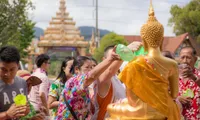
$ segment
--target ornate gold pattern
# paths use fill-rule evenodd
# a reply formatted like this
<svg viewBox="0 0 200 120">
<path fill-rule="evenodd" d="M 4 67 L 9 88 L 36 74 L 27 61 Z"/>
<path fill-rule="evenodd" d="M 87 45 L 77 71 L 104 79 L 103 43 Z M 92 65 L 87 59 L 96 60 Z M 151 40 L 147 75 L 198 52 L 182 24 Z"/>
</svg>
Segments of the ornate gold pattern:
<svg viewBox="0 0 200 120">
<path fill-rule="evenodd" d="M 149 11 L 149 17 L 146 24 L 143 25 L 141 29 L 141 36 L 144 43 L 145 50 L 147 50 L 149 45 L 149 47 L 151 47 L 156 48 L 160 46 L 161 46 L 162 42 L 163 42 L 164 30 L 163 25 L 158 22 L 155 16 L 154 10 L 152 5 L 152 1 L 151 0 Z"/>
</svg>

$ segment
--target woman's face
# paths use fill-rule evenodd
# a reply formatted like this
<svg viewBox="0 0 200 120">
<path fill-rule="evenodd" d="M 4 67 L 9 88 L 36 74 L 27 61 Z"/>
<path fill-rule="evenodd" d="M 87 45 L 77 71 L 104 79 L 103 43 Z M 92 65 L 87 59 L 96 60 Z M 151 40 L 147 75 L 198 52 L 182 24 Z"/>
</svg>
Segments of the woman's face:
<svg viewBox="0 0 200 120">
<path fill-rule="evenodd" d="M 71 77 L 72 75 L 70 72 L 70 70 L 74 60 L 71 60 L 66 63 L 67 66 L 64 68 L 65 75 L 68 77 Z"/>
<path fill-rule="evenodd" d="M 92 69 L 91 62 L 90 60 L 86 60 L 82 66 L 81 65 L 80 72 L 82 73 L 86 73 L 90 71 Z"/>
</svg>

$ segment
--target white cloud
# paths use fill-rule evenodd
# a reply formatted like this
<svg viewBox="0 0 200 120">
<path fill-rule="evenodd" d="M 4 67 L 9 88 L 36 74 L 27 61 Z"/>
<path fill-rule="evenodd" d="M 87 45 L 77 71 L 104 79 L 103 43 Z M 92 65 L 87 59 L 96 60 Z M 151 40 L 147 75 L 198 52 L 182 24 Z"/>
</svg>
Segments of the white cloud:
<svg viewBox="0 0 200 120">
<path fill-rule="evenodd" d="M 107 29 L 111 31 L 113 31 L 119 34 L 130 35 L 139 35 L 140 31 L 140 27 L 146 22 L 148 15 L 149 0 L 99 0 L 99 28 L 103 29 Z M 80 26 L 95 26 L 95 7 L 92 6 L 96 3 L 94 3 L 95 0 L 66 0 L 67 10 L 70 13 L 70 17 L 73 17 L 75 22 L 76 22 L 77 27 Z M 31 19 L 32 19 L 36 22 L 36 26 L 46 29 L 51 18 L 55 16 L 57 11 L 58 11 L 59 5 L 59 0 L 32 0 L 36 8 L 34 11 L 30 12 Z M 163 24 L 165 28 L 165 35 L 166 35 L 170 36 L 175 34 L 173 34 L 173 30 L 171 27 L 167 26 L 170 15 L 169 11 L 172 4 L 177 4 L 182 5 L 186 4 L 189 0 L 174 0 L 176 1 L 170 0 L 172 1 L 166 0 L 153 0 L 153 5 L 155 9 L 156 16 L 159 21 L 159 22 Z"/>
</svg>

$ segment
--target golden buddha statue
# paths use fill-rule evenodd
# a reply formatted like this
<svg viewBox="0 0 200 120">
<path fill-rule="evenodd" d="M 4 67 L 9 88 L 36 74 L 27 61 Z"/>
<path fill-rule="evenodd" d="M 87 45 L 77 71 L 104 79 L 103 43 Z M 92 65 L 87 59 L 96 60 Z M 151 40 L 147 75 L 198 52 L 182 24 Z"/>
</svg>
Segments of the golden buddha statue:
<svg viewBox="0 0 200 120">
<path fill-rule="evenodd" d="M 167 120 L 180 120 L 180 113 L 179 108 L 175 101 L 178 94 L 178 70 L 177 63 L 173 60 L 162 56 L 161 51 L 164 33 L 164 29 L 162 25 L 158 22 L 154 15 L 154 12 L 151 1 L 149 13 L 149 17 L 147 23 L 142 26 L 141 31 L 141 36 L 143 41 L 144 49 L 149 53 L 145 56 L 140 56 L 136 58 L 128 64 L 120 74 L 119 78 L 126 86 L 126 92 L 127 98 L 123 100 L 116 103 L 110 104 L 108 105 L 107 109 L 110 116 L 107 120 Z"/>
</svg>

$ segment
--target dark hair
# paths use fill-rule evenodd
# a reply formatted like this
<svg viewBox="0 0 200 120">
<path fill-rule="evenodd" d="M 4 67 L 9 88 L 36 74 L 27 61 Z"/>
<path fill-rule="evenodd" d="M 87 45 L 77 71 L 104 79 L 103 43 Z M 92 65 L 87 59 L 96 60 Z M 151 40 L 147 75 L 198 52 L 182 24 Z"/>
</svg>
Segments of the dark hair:
<svg viewBox="0 0 200 120">
<path fill-rule="evenodd" d="M 195 56 L 196 56 L 196 51 L 193 47 L 189 46 L 188 46 L 181 48 L 180 52 L 184 49 L 191 49 L 192 51 L 192 55 Z"/>
<path fill-rule="evenodd" d="M 170 51 L 163 51 L 162 54 L 164 56 L 171 59 L 175 59 L 174 58 L 171 53 Z"/>
<path fill-rule="evenodd" d="M 114 48 L 114 45 L 109 45 L 111 46 L 107 46 L 104 50 L 104 57 L 108 57 L 107 56 L 108 49 L 109 50 Z"/>
<path fill-rule="evenodd" d="M 12 62 L 16 62 L 18 64 L 20 60 L 20 56 L 19 52 L 17 48 L 13 46 L 6 46 L 1 48 L 0 49 L 0 61 L 3 62 L 11 63 Z"/>
<path fill-rule="evenodd" d="M 96 61 L 97 60 L 91 57 L 90 59 L 97 65 L 99 63 Z"/>
<path fill-rule="evenodd" d="M 46 62 L 51 58 L 46 54 L 41 54 L 36 58 L 35 62 L 38 68 L 40 68 L 44 62 Z"/>
<path fill-rule="evenodd" d="M 80 71 L 80 69 L 83 65 L 86 60 L 92 60 L 88 57 L 84 56 L 79 56 L 75 59 L 77 60 L 74 60 L 73 64 L 70 70 L 70 73 L 75 74 L 75 70 L 76 66 Z"/>
<path fill-rule="evenodd" d="M 63 68 L 66 68 L 67 64 L 67 62 L 71 60 L 76 60 L 74 59 L 76 58 L 72 57 L 69 56 L 64 59 L 66 60 L 63 60 L 61 65 L 60 72 L 57 78 L 57 79 L 61 79 L 60 80 L 64 85 L 65 83 L 69 78 L 68 79 L 65 73 Z"/>
</svg>

